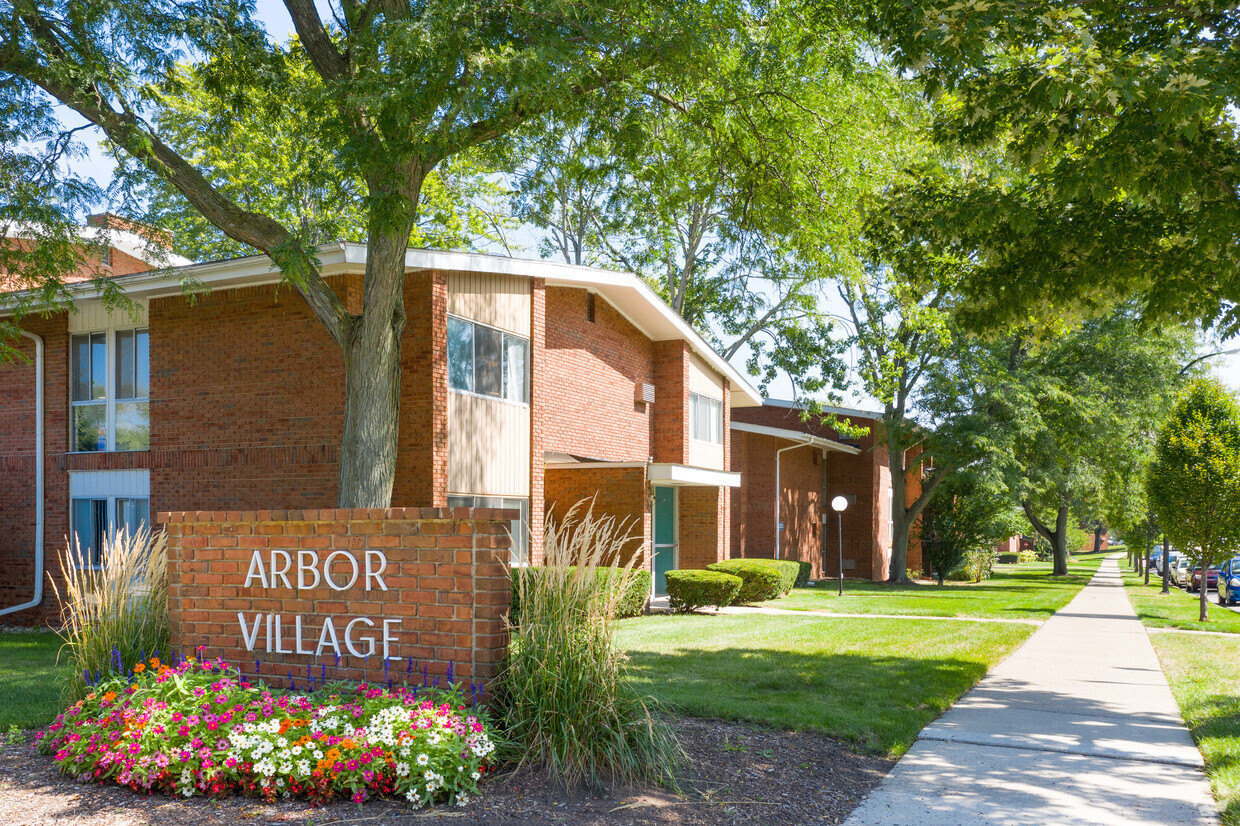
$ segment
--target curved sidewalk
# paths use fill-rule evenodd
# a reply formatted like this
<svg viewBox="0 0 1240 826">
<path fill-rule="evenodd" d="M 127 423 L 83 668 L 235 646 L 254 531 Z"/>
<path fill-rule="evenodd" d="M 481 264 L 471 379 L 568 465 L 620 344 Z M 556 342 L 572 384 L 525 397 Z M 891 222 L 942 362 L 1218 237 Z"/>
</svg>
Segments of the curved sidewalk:
<svg viewBox="0 0 1240 826">
<path fill-rule="evenodd" d="M 1187 731 L 1149 639 L 1124 592 L 1116 558 L 1106 559 L 1090 583 L 951 709 L 921 732 L 917 741 L 878 788 L 852 814 L 844 826 L 964 826 L 968 824 L 1082 824 L 1218 824 L 1218 815 L 1198 750 Z"/>
</svg>

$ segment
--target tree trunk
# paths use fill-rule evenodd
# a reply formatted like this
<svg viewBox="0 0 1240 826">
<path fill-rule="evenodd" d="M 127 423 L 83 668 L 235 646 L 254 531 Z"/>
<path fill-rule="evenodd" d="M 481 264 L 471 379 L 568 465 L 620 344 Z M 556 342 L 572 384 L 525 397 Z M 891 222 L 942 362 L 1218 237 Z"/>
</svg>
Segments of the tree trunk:
<svg viewBox="0 0 1240 826">
<path fill-rule="evenodd" d="M 1093 551 L 1095 554 L 1101 552 L 1101 535 L 1103 529 L 1101 525 L 1096 525 L 1094 532 L 1094 544 Z"/>
<path fill-rule="evenodd" d="M 1164 534 L 1163 540 L 1162 567 L 1162 582 L 1161 593 L 1168 594 L 1170 590 L 1169 567 L 1169 542 Z M 1191 581 L 1191 569 L 1190 571 L 1190 583 Z"/>
<path fill-rule="evenodd" d="M 368 247 L 362 315 L 352 317 L 346 327 L 342 345 L 345 361 L 346 392 L 337 505 L 342 508 L 389 508 L 395 477 L 401 382 L 401 345 L 406 319 L 403 301 L 404 263 L 410 228 L 402 225 L 371 232 Z"/>
<path fill-rule="evenodd" d="M 1023 501 L 1022 506 L 1027 517 L 1037 533 L 1048 540 L 1052 547 L 1053 565 L 1052 576 L 1067 576 L 1067 568 L 1068 550 L 1066 546 L 1067 538 L 1068 505 L 1061 503 L 1057 511 L 1055 530 L 1051 531 L 1038 517 L 1029 501 Z"/>
<path fill-rule="evenodd" d="M 1068 505 L 1061 504 L 1057 513 L 1055 536 L 1052 541 L 1054 557 L 1052 576 L 1065 576 L 1069 573 L 1067 566 L 1069 554 L 1067 541 Z"/>
<path fill-rule="evenodd" d="M 1208 568 L 1203 557 L 1202 565 L 1201 582 L 1199 592 L 1199 622 L 1208 622 L 1208 615 L 1207 578 Z"/>
<path fill-rule="evenodd" d="M 1150 574 L 1149 568 L 1151 555 L 1152 555 L 1152 540 L 1147 538 L 1147 545 L 1144 560 L 1144 584 L 1148 586 Z"/>
<path fill-rule="evenodd" d="M 907 571 L 907 561 L 910 527 L 906 503 L 906 476 L 903 457 L 905 451 L 896 449 L 895 440 L 889 436 L 887 442 L 892 495 L 891 506 L 891 523 L 892 527 L 891 546 L 891 556 L 889 561 L 888 580 L 895 582 L 908 582 Z"/>
</svg>

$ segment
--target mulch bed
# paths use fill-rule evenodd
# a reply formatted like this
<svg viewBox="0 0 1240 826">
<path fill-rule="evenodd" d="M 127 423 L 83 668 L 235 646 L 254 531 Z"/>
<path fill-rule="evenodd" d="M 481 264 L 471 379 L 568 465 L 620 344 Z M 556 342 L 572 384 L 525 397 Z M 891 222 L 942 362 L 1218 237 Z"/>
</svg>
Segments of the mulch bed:
<svg viewBox="0 0 1240 826">
<path fill-rule="evenodd" d="M 495 775 L 483 788 L 483 796 L 465 808 L 412 810 L 402 801 L 371 800 L 361 806 L 341 802 L 316 809 L 299 800 L 268 804 L 250 798 L 184 799 L 142 795 L 114 786 L 85 785 L 60 775 L 51 759 L 0 737 L 0 821 L 4 826 L 102 824 L 158 824 L 164 826 L 199 824 L 274 824 L 398 826 L 442 818 L 455 825 L 547 823 L 568 824 L 787 824 L 840 823 L 891 768 L 891 761 L 862 756 L 821 735 L 772 731 L 712 720 L 680 719 L 674 724 L 691 763 L 682 796 L 655 789 L 609 789 L 573 795 L 562 793 L 544 778 L 529 773 Z"/>
</svg>

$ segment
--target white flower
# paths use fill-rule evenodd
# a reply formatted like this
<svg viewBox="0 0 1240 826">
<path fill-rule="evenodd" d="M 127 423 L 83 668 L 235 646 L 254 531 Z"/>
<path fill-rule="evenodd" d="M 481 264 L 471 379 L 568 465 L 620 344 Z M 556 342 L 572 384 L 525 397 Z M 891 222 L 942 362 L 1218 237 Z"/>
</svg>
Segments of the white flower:
<svg viewBox="0 0 1240 826">
<path fill-rule="evenodd" d="M 476 781 L 480 779 L 481 775 L 478 771 L 473 771 L 471 775 L 471 778 Z"/>
<path fill-rule="evenodd" d="M 314 759 L 319 760 L 323 759 L 323 753 L 320 749 L 316 749 L 312 752 Z"/>
<path fill-rule="evenodd" d="M 429 763 L 429 758 L 427 754 L 423 753 L 418 755 L 417 760 L 417 764 L 420 766 L 425 766 Z"/>
<path fill-rule="evenodd" d="M 469 800 L 468 794 L 462 793 L 457 797 L 456 805 L 462 807 L 468 804 Z"/>
</svg>

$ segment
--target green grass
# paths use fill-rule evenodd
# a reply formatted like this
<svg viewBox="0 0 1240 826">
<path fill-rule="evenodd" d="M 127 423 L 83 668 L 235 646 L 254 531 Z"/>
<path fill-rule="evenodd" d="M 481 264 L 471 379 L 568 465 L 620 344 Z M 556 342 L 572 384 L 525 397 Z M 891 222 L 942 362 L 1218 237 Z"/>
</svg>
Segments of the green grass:
<svg viewBox="0 0 1240 826">
<path fill-rule="evenodd" d="M 1240 826 L 1240 673 L 1235 666 L 1240 660 L 1240 638 L 1160 634 L 1151 638 L 1176 700 L 1205 761 L 1206 772 L 1210 780 L 1226 826 Z"/>
<path fill-rule="evenodd" d="M 0 731 L 6 731 L 13 725 L 26 729 L 42 727 L 49 724 L 61 710 L 58 680 L 62 670 L 55 664 L 61 640 L 52 632 L 35 633 L 0 633 Z"/>
<path fill-rule="evenodd" d="M 1050 578 L 1051 563 L 1033 563 L 996 566 L 994 576 L 980 583 L 921 584 L 900 586 L 864 581 L 845 581 L 843 598 L 837 595 L 838 581 L 819 581 L 814 587 L 795 589 L 788 597 L 763 603 L 767 606 L 796 610 L 811 610 L 853 614 L 894 614 L 920 616 L 1045 619 L 1067 604 L 1095 573 L 1104 558 L 1114 551 L 1075 556 L 1069 566 L 1069 576 Z"/>
<path fill-rule="evenodd" d="M 1035 630 L 1032 626 L 932 621 L 752 615 L 649 616 L 621 622 L 616 643 L 631 657 L 631 679 L 673 711 L 695 716 L 753 722 L 783 729 L 820 731 L 866 753 L 897 757 L 906 751 L 921 728 L 944 711 Z"/>
<path fill-rule="evenodd" d="M 1126 592 L 1138 615 L 1146 626 L 1240 633 L 1240 615 L 1216 604 L 1216 594 L 1209 592 L 1209 621 L 1205 623 L 1199 621 L 1199 594 L 1189 593 L 1172 585 L 1168 594 L 1161 594 L 1161 579 L 1152 573 L 1149 586 L 1144 585 L 1144 575 L 1130 572 L 1122 559 L 1121 564 Z"/>
</svg>

